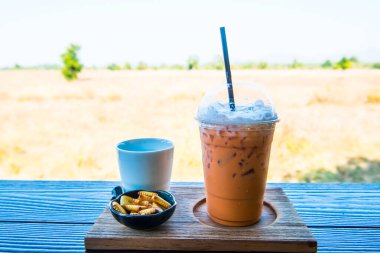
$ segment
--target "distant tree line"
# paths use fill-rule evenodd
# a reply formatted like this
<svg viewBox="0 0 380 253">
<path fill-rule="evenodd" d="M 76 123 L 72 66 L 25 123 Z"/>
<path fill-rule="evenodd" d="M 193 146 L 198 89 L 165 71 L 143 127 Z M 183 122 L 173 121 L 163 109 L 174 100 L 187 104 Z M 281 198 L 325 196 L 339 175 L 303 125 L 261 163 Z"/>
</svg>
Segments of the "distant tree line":
<svg viewBox="0 0 380 253">
<path fill-rule="evenodd" d="M 352 68 L 369 68 L 380 69 L 380 62 L 374 63 L 363 63 L 353 56 L 351 57 L 343 57 L 338 61 L 334 62 L 330 60 L 326 60 L 321 65 L 303 63 L 296 59 L 295 59 L 289 64 L 272 64 L 264 61 L 258 62 L 249 62 L 231 65 L 231 69 L 316 69 L 320 68 L 327 69 L 340 69 L 344 70 Z M 123 65 L 112 63 L 106 66 L 107 69 L 112 71 L 125 70 L 137 70 L 141 71 L 148 70 L 189 70 L 189 71 L 202 69 L 205 70 L 224 70 L 224 64 L 222 56 L 217 56 L 210 62 L 201 64 L 199 58 L 195 55 L 188 58 L 185 64 L 174 64 L 170 65 L 166 64 L 156 65 L 149 65 L 141 60 L 137 65 L 133 65 L 127 62 Z M 16 70 L 23 69 L 60 69 L 66 80 L 73 80 L 77 78 L 83 67 L 79 59 L 80 46 L 76 44 L 70 44 L 61 56 L 63 66 L 55 64 L 48 64 L 31 67 L 24 67 L 16 63 L 13 67 L 3 69 L 12 69 Z M 100 69 L 97 67 L 92 67 L 95 69 Z"/>
<path fill-rule="evenodd" d="M 335 63 L 331 62 L 333 61 L 327 60 L 321 65 L 322 68 L 326 68 L 343 69 L 348 69 L 353 67 L 363 65 L 361 64 L 360 64 L 357 58 L 353 56 L 354 57 L 348 58 L 344 57 L 339 60 L 339 61 Z M 374 65 L 373 68 L 376 68 L 376 65 Z"/>
<path fill-rule="evenodd" d="M 380 63 L 363 63 L 359 62 L 357 58 L 353 56 L 349 58 L 343 56 L 339 61 L 335 62 L 328 60 L 319 65 L 317 64 L 311 64 L 303 63 L 295 59 L 289 64 L 271 64 L 267 62 L 263 61 L 259 62 L 252 62 L 237 64 L 232 64 L 231 67 L 233 69 L 316 69 L 320 68 L 327 69 L 342 69 L 344 70 L 352 68 L 371 68 L 380 69 Z M 191 56 L 184 65 L 177 64 L 173 65 L 148 65 L 143 62 L 138 63 L 135 67 L 128 63 L 123 67 L 116 64 L 111 64 L 107 66 L 107 69 L 112 70 L 151 70 L 166 69 L 189 70 L 197 70 L 201 69 L 206 70 L 224 70 L 224 65 L 223 58 L 220 56 L 215 57 L 212 61 L 204 64 L 200 64 L 198 56 Z"/>
</svg>

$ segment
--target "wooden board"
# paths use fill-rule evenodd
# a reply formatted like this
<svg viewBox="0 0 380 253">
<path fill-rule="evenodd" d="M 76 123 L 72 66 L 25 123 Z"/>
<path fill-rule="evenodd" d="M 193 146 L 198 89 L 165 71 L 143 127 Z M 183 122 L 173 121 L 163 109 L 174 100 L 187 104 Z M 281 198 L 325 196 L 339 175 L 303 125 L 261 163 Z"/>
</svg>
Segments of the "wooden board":
<svg viewBox="0 0 380 253">
<path fill-rule="evenodd" d="M 194 251 L 235 251 L 278 252 L 317 252 L 317 242 L 295 210 L 287 197 L 280 188 L 268 188 L 265 195 L 267 213 L 266 218 L 273 219 L 271 212 L 275 212 L 275 219 L 267 224 L 260 223 L 249 227 L 231 228 L 212 224 L 204 220 L 202 202 L 205 190 L 201 187 L 173 187 L 172 191 L 178 202 L 177 209 L 171 219 L 156 229 L 151 231 L 133 230 L 118 223 L 111 215 L 107 206 L 85 238 L 85 248 L 89 252 L 113 250 L 132 251 L 140 250 L 147 251 L 153 250 Z"/>
</svg>

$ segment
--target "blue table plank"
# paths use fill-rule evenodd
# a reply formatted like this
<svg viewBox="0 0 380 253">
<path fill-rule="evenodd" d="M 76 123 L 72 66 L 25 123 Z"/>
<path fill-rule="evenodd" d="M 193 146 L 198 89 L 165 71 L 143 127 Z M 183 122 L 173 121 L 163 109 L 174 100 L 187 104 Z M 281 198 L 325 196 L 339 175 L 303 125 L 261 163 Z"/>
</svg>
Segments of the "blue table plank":
<svg viewBox="0 0 380 253">
<path fill-rule="evenodd" d="M 60 224 L 38 223 L 18 223 L 0 222 L 0 252 L 77 252 L 84 252 L 84 245 L 83 238 L 92 225 L 90 224 Z"/>
<path fill-rule="evenodd" d="M 109 181 L 0 181 L 0 221 L 31 222 L 55 222 L 66 223 L 93 224 L 110 198 L 110 192 L 114 186 L 120 183 Z M 271 184 L 269 186 L 282 187 L 307 225 L 311 227 L 338 227 L 353 228 L 357 227 L 380 228 L 380 184 Z M 173 186 L 195 185 L 202 187 L 203 183 L 174 183 Z M 20 201 L 23 205 L 14 205 Z"/>
<path fill-rule="evenodd" d="M 318 252 L 380 252 L 380 229 L 360 229 L 328 228 L 311 228 L 312 233 L 316 238 L 318 242 Z"/>
<path fill-rule="evenodd" d="M 111 189 L 119 182 L 103 181 L 0 181 L 0 252 L 84 252 L 83 238 L 105 206 L 109 199 Z M 269 184 L 273 186 L 283 188 L 317 239 L 319 252 L 380 252 L 380 184 Z M 202 187 L 203 183 L 173 183 L 174 186 L 197 186 Z"/>
</svg>

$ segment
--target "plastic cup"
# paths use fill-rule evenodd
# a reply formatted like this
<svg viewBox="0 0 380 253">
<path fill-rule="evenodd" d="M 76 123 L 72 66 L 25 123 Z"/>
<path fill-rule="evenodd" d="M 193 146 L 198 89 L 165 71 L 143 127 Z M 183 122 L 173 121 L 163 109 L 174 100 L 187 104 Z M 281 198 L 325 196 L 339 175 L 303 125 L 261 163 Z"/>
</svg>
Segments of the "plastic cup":
<svg viewBox="0 0 380 253">
<path fill-rule="evenodd" d="M 215 102 L 218 92 L 212 91 L 212 95 L 208 94 L 201 104 L 198 113 L 199 126 L 202 149 L 203 168 L 206 190 L 206 201 L 209 218 L 218 223 L 229 226 L 247 226 L 258 222 L 261 217 L 265 192 L 271 147 L 276 123 L 278 119 L 270 100 L 259 90 L 260 96 L 264 96 L 264 100 L 253 99 L 251 108 L 249 105 L 237 106 L 237 112 L 222 111 L 228 107 L 228 103 Z M 272 111 L 272 117 L 265 119 L 265 110 L 270 107 Z M 254 104 L 258 105 L 255 112 Z M 234 87 L 239 93 L 239 85 L 238 88 Z M 249 94 L 244 94 L 243 97 L 249 96 Z"/>
<path fill-rule="evenodd" d="M 250 125 L 241 126 L 235 125 L 228 126 L 222 125 L 200 124 L 200 130 L 202 147 L 204 175 L 206 188 L 206 198 L 209 217 L 216 222 L 224 225 L 233 226 L 246 226 L 256 223 L 260 218 L 262 211 L 271 146 L 275 125 L 275 124 Z"/>
</svg>

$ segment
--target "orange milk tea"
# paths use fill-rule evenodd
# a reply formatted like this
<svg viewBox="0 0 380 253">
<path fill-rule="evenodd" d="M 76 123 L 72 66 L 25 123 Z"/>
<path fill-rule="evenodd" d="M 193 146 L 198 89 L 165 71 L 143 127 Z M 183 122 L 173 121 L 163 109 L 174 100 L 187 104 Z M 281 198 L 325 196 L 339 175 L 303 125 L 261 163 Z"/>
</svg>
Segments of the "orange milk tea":
<svg viewBox="0 0 380 253">
<path fill-rule="evenodd" d="M 199 125 L 202 148 L 203 167 L 206 190 L 206 200 L 209 218 L 218 223 L 229 226 L 245 226 L 253 224 L 259 221 L 262 212 L 271 147 L 275 126 L 278 119 L 273 106 L 268 102 L 261 100 L 255 100 L 251 106 L 236 106 L 236 112 L 230 112 L 228 103 L 202 102 L 204 107 L 199 107 L 197 118 Z"/>
</svg>

